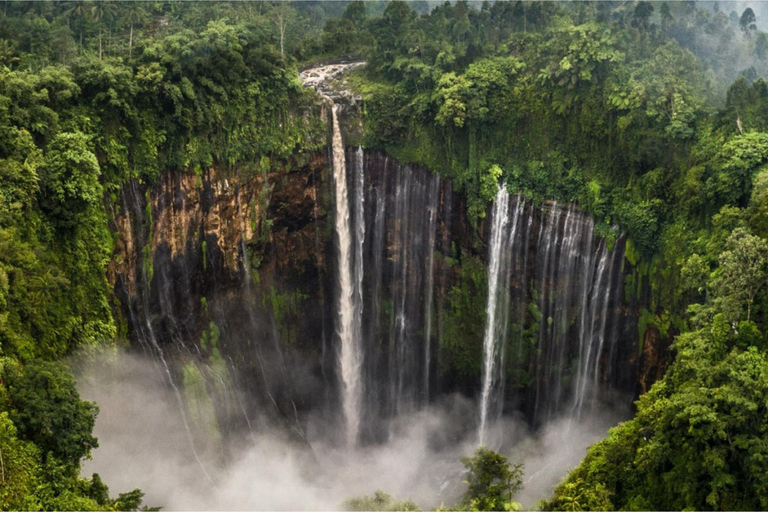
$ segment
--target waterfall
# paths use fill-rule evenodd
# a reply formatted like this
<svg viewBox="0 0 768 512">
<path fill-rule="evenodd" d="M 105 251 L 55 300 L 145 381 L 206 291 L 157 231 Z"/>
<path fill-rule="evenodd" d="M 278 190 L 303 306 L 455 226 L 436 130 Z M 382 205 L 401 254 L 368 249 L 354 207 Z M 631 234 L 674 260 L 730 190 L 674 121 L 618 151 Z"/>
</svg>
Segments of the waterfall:
<svg viewBox="0 0 768 512">
<path fill-rule="evenodd" d="M 489 443 L 490 427 L 505 411 L 520 410 L 536 427 L 566 410 L 578 415 L 606 384 L 632 385 L 633 348 L 619 344 L 633 329 L 620 326 L 633 312 L 617 308 L 623 298 L 622 253 L 597 235 L 593 220 L 576 206 L 548 201 L 539 209 L 500 187 L 483 230 L 487 235 L 487 297 L 472 298 L 474 307 L 485 306 L 487 323 L 472 330 L 483 344 L 479 369 L 467 372 L 453 347 L 462 343 L 453 324 L 461 310 L 451 301 L 482 257 L 476 253 L 477 226 L 466 221 L 466 197 L 452 191 L 450 183 L 422 168 L 402 165 L 382 154 L 344 147 L 339 125 L 346 108 L 333 102 L 338 92 L 329 82 L 351 66 L 340 64 L 302 71 L 301 80 L 315 88 L 329 108 L 332 205 L 318 191 L 326 174 L 315 174 L 322 159 L 313 159 L 306 169 L 292 169 L 290 183 L 241 183 L 249 188 L 242 204 L 237 196 L 237 224 L 226 218 L 231 199 L 214 186 L 202 193 L 165 187 L 158 198 L 158 213 L 176 208 L 176 200 L 196 195 L 184 215 L 164 217 L 156 232 L 161 240 L 167 230 L 181 229 L 179 239 L 200 232 L 206 237 L 208 265 L 199 270 L 199 248 L 187 256 L 182 245 L 155 244 L 163 262 L 155 267 L 151 303 L 130 302 L 127 312 L 139 340 L 155 354 L 157 367 L 174 366 L 168 350 L 205 355 L 193 337 L 202 298 L 222 331 L 222 356 L 252 370 L 244 380 L 253 397 L 282 416 L 303 414 L 315 407 L 314 390 L 302 389 L 293 361 L 308 359 L 326 386 L 323 390 L 324 421 L 344 423 L 347 443 L 383 442 L 405 423 L 396 421 L 450 393 L 479 394 L 479 441 Z M 257 212 L 276 224 L 269 241 L 247 240 L 246 200 L 272 186 L 281 191 L 273 206 Z M 279 294 L 295 294 L 303 314 L 298 322 L 293 311 L 280 317 L 263 302 L 254 284 L 264 280 Z M 280 339 L 285 323 L 295 324 L 290 347 Z M 239 405 L 248 426 L 261 403 L 252 408 Z M 231 260 L 243 265 L 228 269 Z"/>
<path fill-rule="evenodd" d="M 383 176 L 373 183 L 378 198 L 383 198 L 386 204 L 378 203 L 374 221 L 373 254 L 375 276 L 373 280 L 374 304 L 378 304 L 380 292 L 383 296 L 384 312 L 378 309 L 373 312 L 383 315 L 382 331 L 372 339 L 386 340 L 386 391 L 378 398 L 383 401 L 382 414 L 391 418 L 416 410 L 428 403 L 429 395 L 431 356 L 432 316 L 434 297 L 435 246 L 437 235 L 437 217 L 441 183 L 438 177 L 407 166 L 392 165 L 386 158 Z M 390 278 L 389 295 L 386 288 L 379 288 L 381 273 Z M 386 256 L 388 261 L 381 267 L 381 256 Z"/>
<path fill-rule="evenodd" d="M 536 373 L 536 394 L 534 410 L 534 419 L 538 418 L 542 406 L 542 402 L 552 398 L 551 383 L 550 359 L 548 337 L 549 316 L 551 300 L 553 295 L 552 286 L 554 279 L 554 266 L 553 262 L 557 246 L 559 215 L 558 205 L 555 201 L 550 207 L 546 222 L 542 222 L 537 243 L 537 256 L 543 259 L 543 265 L 538 273 L 538 280 L 534 286 L 540 295 L 539 304 L 539 330 L 537 344 Z"/>
<path fill-rule="evenodd" d="M 155 334 L 152 324 L 152 318 L 149 300 L 150 278 L 147 271 L 147 267 L 142 259 L 140 277 L 145 291 L 140 296 L 142 311 L 143 326 L 136 324 L 136 334 L 144 345 L 156 354 L 162 365 L 161 375 L 170 385 L 179 407 L 181 418 L 184 425 L 187 439 L 194 457 L 206 478 L 215 487 L 215 482 L 207 470 L 198 453 L 191 428 L 188 419 L 182 393 L 175 382 L 169 365 Z M 138 193 L 136 181 L 132 181 L 129 186 L 133 196 L 133 203 L 137 205 L 141 204 Z M 129 304 L 130 317 L 136 321 L 132 305 Z M 138 213 L 140 224 L 144 224 L 144 220 L 139 209 Z M 155 361 L 156 368 L 160 369 Z"/>
<path fill-rule="evenodd" d="M 332 99 L 325 97 L 331 106 L 332 120 L 332 153 L 335 190 L 335 228 L 338 238 L 339 247 L 338 266 L 340 290 L 339 294 L 337 331 L 340 338 L 340 356 L 339 360 L 343 386 L 342 398 L 347 430 L 347 440 L 351 445 L 356 442 L 360 420 L 361 392 L 360 372 L 361 366 L 360 341 L 356 336 L 355 319 L 358 315 L 355 300 L 352 262 L 353 238 L 351 231 L 349 206 L 346 179 L 346 160 L 336 107 Z"/>
<path fill-rule="evenodd" d="M 620 262 L 623 257 L 623 252 L 615 250 L 609 251 L 605 240 L 601 240 L 595 258 L 597 262 L 597 268 L 591 270 L 593 284 L 590 294 L 584 293 L 584 303 L 580 325 L 579 354 L 579 363 L 573 400 L 574 413 L 579 417 L 587 400 L 595 394 L 599 383 L 600 371 L 600 366 L 607 334 L 607 325 L 613 289 L 612 285 L 620 269 Z M 616 341 L 611 339 L 611 346 Z"/>
<path fill-rule="evenodd" d="M 486 310 L 487 316 L 483 347 L 484 364 L 483 365 L 479 439 L 480 445 L 485 442 L 486 428 L 489 420 L 497 418 L 500 414 L 503 395 L 505 353 L 507 334 L 510 316 L 510 279 L 519 221 L 524 209 L 524 202 L 518 194 L 516 199 L 513 217 L 509 219 L 509 194 L 505 185 L 500 185 L 496 196 L 492 213 L 491 235 L 489 244 L 488 291 Z"/>
<path fill-rule="evenodd" d="M 466 218 L 467 197 L 425 168 L 402 165 L 385 155 L 356 147 L 345 150 L 340 129 L 344 113 L 360 104 L 356 100 L 343 107 L 334 103 L 334 86 L 321 84 L 350 66 L 332 64 L 326 71 L 304 70 L 301 78 L 320 92 L 328 115 L 331 167 L 324 171 L 321 154 L 279 176 L 239 177 L 234 197 L 211 171 L 199 188 L 185 175 L 167 174 L 160 186 L 145 190 L 153 198 L 155 220 L 142 213 L 146 204 L 134 181 L 123 190 L 126 222 L 117 226 L 131 235 L 113 263 L 123 284 L 120 295 L 133 339 L 143 344 L 175 395 L 186 423 L 179 364 L 203 361 L 211 350 L 200 344 L 201 334 L 212 320 L 221 332 L 217 349 L 238 379 L 234 397 L 242 418 L 219 417 L 222 430 L 247 427 L 249 431 L 279 425 L 303 438 L 302 421 L 317 433 L 334 424 L 349 445 L 384 442 L 401 431 L 411 414 L 453 394 L 474 395 L 481 421 L 456 429 L 491 446 L 492 426 L 506 411 L 522 413 L 535 429 L 559 414 L 581 415 L 611 387 L 632 393 L 638 362 L 633 345 L 635 305 L 623 302 L 623 237 L 614 246 L 600 235 L 592 219 L 575 205 L 546 201 L 540 208 L 500 187 L 481 232 L 487 236 L 487 255 L 477 254 L 478 226 Z M 249 222 L 258 219 L 272 226 L 269 237 L 250 237 Z M 487 297 L 473 296 L 479 273 L 487 263 Z M 138 226 L 153 222 L 151 245 Z M 192 422 L 186 427 L 193 451 L 197 433 Z M 216 414 L 230 414 L 222 400 L 216 400 Z M 466 315 L 465 296 L 477 315 Z M 472 322 L 471 331 L 462 330 L 464 321 Z M 271 302 L 262 291 L 276 294 Z"/>
<path fill-rule="evenodd" d="M 573 290 L 579 287 L 579 274 L 575 272 L 577 264 L 585 249 L 581 246 L 583 226 L 589 222 L 577 212 L 575 206 L 571 204 L 566 213 L 562 233 L 559 257 L 553 268 L 557 279 L 549 283 L 551 291 L 549 298 L 550 302 L 548 322 L 548 343 L 550 354 L 547 379 L 554 384 L 552 391 L 552 411 L 560 411 L 561 398 L 564 394 L 562 375 L 567 374 L 567 358 L 569 346 L 568 339 L 568 331 L 578 304 L 572 301 Z"/>
<path fill-rule="evenodd" d="M 407 382 L 412 375 L 411 368 L 413 361 L 409 355 L 410 349 L 408 341 L 409 319 L 407 308 L 410 304 L 409 297 L 414 290 L 409 281 L 411 251 L 416 241 L 410 237 L 411 203 L 414 190 L 420 184 L 412 182 L 413 175 L 407 166 L 402 169 L 403 177 L 396 182 L 394 224 L 394 240 L 397 248 L 394 263 L 395 269 L 394 276 L 396 280 L 392 292 L 394 307 L 389 343 L 390 357 L 389 362 L 390 402 L 393 417 L 401 413 L 404 407 L 409 409 L 411 404 L 411 390 Z"/>
<path fill-rule="evenodd" d="M 354 324 L 354 336 L 355 348 L 358 352 L 356 376 L 360 377 L 363 353 L 361 348 L 363 336 L 363 298 L 364 256 L 365 225 L 364 210 L 365 176 L 363 148 L 358 147 L 355 153 L 355 164 L 353 169 L 354 189 L 354 201 L 353 205 L 354 219 L 354 240 L 355 244 L 354 271 L 354 305 L 355 309 Z M 362 401 L 362 389 L 357 389 L 358 396 L 354 399 Z"/>
<path fill-rule="evenodd" d="M 423 386 L 422 395 L 424 404 L 429 402 L 430 367 L 431 363 L 432 306 L 433 302 L 434 286 L 434 254 L 436 234 L 437 214 L 437 200 L 440 182 L 438 176 L 433 176 L 429 190 L 429 195 L 427 208 L 429 216 L 426 267 L 426 279 L 424 307 L 424 355 Z"/>
</svg>

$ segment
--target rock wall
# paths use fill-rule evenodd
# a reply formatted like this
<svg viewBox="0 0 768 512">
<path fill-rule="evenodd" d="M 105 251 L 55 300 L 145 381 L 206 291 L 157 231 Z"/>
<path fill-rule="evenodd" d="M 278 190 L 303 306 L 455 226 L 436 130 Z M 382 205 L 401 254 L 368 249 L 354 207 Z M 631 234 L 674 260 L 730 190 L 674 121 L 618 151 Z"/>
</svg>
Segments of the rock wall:
<svg viewBox="0 0 768 512">
<path fill-rule="evenodd" d="M 335 328 L 337 287 L 332 175 L 327 154 L 315 154 L 307 161 L 249 175 L 212 168 L 197 172 L 166 173 L 156 185 L 128 184 L 121 193 L 112 221 L 117 243 L 109 273 L 125 335 L 136 348 L 171 362 L 169 379 L 184 389 L 198 372 L 204 377 L 206 390 L 215 404 L 217 425 L 223 436 L 238 430 L 277 427 L 298 440 L 323 430 L 327 438 L 337 435 L 340 411 Z M 480 385 L 489 217 L 473 227 L 467 220 L 465 198 L 425 169 L 401 165 L 380 153 L 364 153 L 363 322 L 365 407 L 361 437 L 365 442 L 381 441 L 389 435 L 389 420 L 418 409 L 453 391 L 477 398 Z M 579 308 L 574 293 L 567 318 L 548 313 L 565 323 L 564 331 L 520 352 L 527 339 L 521 332 L 535 323 L 530 303 L 556 290 L 557 271 L 543 275 L 542 233 L 548 228 L 556 234 L 546 250 L 558 255 L 566 241 L 566 211 L 577 214 L 575 208 L 561 207 L 561 220 L 552 220 L 552 206 L 524 206 L 529 237 L 515 249 L 531 270 L 515 269 L 510 282 L 517 333 L 510 337 L 504 412 L 521 411 L 533 424 L 540 424 L 541 393 L 549 393 L 545 408 L 550 416 L 567 410 L 579 352 L 572 335 Z M 647 359 L 665 355 L 661 351 L 637 346 L 637 316 L 641 303 L 624 299 L 621 276 L 630 269 L 621 255 L 611 279 L 615 299 L 610 305 L 611 352 L 598 361 L 598 380 L 607 392 L 593 398 L 627 401 L 659 376 L 660 362 Z M 553 351 L 552 343 L 566 344 L 556 378 L 541 351 Z M 347 154 L 349 184 L 354 182 L 355 149 Z M 600 239 L 584 242 L 587 251 L 599 249 Z M 561 388 L 557 397 L 549 391 L 555 381 Z M 553 299 L 546 307 L 560 307 Z"/>
</svg>

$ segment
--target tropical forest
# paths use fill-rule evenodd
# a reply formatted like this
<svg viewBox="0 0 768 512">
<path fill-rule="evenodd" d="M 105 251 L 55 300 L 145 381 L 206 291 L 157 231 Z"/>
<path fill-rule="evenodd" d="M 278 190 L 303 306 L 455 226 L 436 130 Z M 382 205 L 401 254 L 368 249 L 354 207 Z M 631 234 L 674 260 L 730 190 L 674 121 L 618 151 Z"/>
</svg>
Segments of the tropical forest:
<svg viewBox="0 0 768 512">
<path fill-rule="evenodd" d="M 0 3 L 0 510 L 473 510 L 768 510 L 768 4 L 755 1 L 321 0 L 5 0 Z"/>
</svg>

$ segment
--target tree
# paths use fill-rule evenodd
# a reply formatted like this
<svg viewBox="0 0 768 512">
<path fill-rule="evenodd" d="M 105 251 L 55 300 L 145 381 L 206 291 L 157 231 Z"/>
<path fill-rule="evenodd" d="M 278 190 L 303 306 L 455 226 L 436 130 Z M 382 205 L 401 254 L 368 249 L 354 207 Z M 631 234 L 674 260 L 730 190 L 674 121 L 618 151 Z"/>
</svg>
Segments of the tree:
<svg viewBox="0 0 768 512">
<path fill-rule="evenodd" d="M 78 48 L 77 44 L 73 38 L 73 33 L 65 19 L 57 17 L 51 25 L 51 44 L 57 53 L 61 64 L 67 64 L 69 54 L 76 54 Z"/>
<path fill-rule="evenodd" d="M 720 255 L 719 262 L 720 266 L 713 280 L 713 287 L 724 311 L 734 321 L 738 320 L 743 307 L 747 306 L 747 314 L 746 321 L 750 320 L 752 307 L 756 295 L 765 285 L 768 278 L 768 241 L 752 235 L 745 228 L 737 228 L 728 239 L 726 243 L 726 250 Z"/>
<path fill-rule="evenodd" d="M 624 56 L 617 48 L 614 36 L 596 24 L 589 23 L 580 26 L 566 25 L 557 29 L 547 44 L 546 49 L 549 60 L 548 65 L 539 71 L 538 80 L 548 94 L 554 112 L 561 114 L 569 112 L 574 105 L 579 105 L 578 99 L 590 92 L 584 90 L 589 84 L 601 80 L 611 63 L 620 61 Z"/>
<path fill-rule="evenodd" d="M 7 412 L 0 412 L 0 510 L 38 509 L 34 504 L 34 492 L 38 484 L 40 458 L 38 449 L 31 443 L 20 440 L 17 436 L 17 429 L 10 420 Z"/>
<path fill-rule="evenodd" d="M 747 7 L 743 12 L 739 20 L 739 24 L 741 29 L 745 34 L 749 35 L 752 31 L 756 30 L 756 17 L 754 12 L 751 7 Z"/>
<path fill-rule="evenodd" d="M 654 11 L 654 8 L 650 1 L 640 1 L 635 8 L 633 16 L 633 20 L 632 25 L 642 31 L 647 31 L 649 28 L 649 20 Z"/>
<path fill-rule="evenodd" d="M 366 10 L 365 3 L 361 0 L 355 0 L 348 5 L 343 13 L 342 17 L 352 22 L 355 27 L 359 30 L 362 29 L 366 19 Z"/>
<path fill-rule="evenodd" d="M 17 44 L 15 41 L 11 41 L 4 39 L 0 39 L 0 65 L 11 67 L 14 64 L 18 63 L 19 59 L 16 55 L 17 53 Z"/>
<path fill-rule="evenodd" d="M 463 75 L 457 76 L 454 72 L 442 74 L 434 93 L 434 101 L 439 106 L 435 119 L 437 123 L 443 126 L 448 126 L 452 125 L 459 128 L 464 126 L 466 118 L 467 112 L 466 98 L 472 85 L 470 81 Z"/>
<path fill-rule="evenodd" d="M 111 500 L 107 503 L 110 510 L 127 512 L 128 511 L 146 510 L 147 511 L 158 511 L 162 509 L 159 507 L 141 507 L 144 495 L 144 493 L 138 488 L 125 493 L 120 493 L 117 498 Z M 94 475 L 95 478 L 98 475 Z"/>
<path fill-rule="evenodd" d="M 280 2 L 274 11 L 279 32 L 279 37 L 280 53 L 283 58 L 285 55 L 285 36 L 288 25 L 293 21 L 296 16 L 296 11 L 286 2 Z"/>
<path fill-rule="evenodd" d="M 76 0 L 70 8 L 65 11 L 64 15 L 68 18 L 74 18 L 78 19 L 79 31 L 80 46 L 81 52 L 83 47 L 83 34 L 86 20 L 90 17 L 90 11 L 87 0 Z"/>
<path fill-rule="evenodd" d="M 92 449 L 98 447 L 98 442 L 92 433 L 98 409 L 94 403 L 81 400 L 75 386 L 74 377 L 59 363 L 36 361 L 21 368 L 6 367 L 2 375 L 4 383 L 7 388 L 11 407 L 10 418 L 16 426 L 20 438 L 33 442 L 47 455 L 51 455 L 70 467 L 74 471 L 79 471 L 80 460 L 90 455 Z"/>
<path fill-rule="evenodd" d="M 613 510 L 614 508 L 610 500 L 611 493 L 607 490 L 603 484 L 599 483 L 593 486 L 590 485 L 580 478 L 576 478 L 575 481 L 568 481 L 558 488 L 558 492 L 554 503 L 548 503 L 545 501 L 539 504 L 538 508 L 542 510 L 548 510 L 552 509 L 572 512 L 588 510 Z"/>
<path fill-rule="evenodd" d="M 721 163 L 719 170 L 710 180 L 709 186 L 712 194 L 722 202 L 738 205 L 743 205 L 750 198 L 753 179 L 756 172 L 760 171 L 762 167 L 768 160 L 768 134 L 759 132 L 748 132 L 730 139 L 722 147 L 719 152 L 718 159 Z"/>
<path fill-rule="evenodd" d="M 103 193 L 99 180 L 100 168 L 96 158 L 89 148 L 88 139 L 83 133 L 63 133 L 56 135 L 47 152 L 43 169 L 41 173 L 42 181 L 41 191 L 43 205 L 60 225 L 67 227 L 73 227 L 88 214 L 91 207 L 98 205 Z"/>
<path fill-rule="evenodd" d="M 140 26 L 145 22 L 147 15 L 145 10 L 136 0 L 128 3 L 124 10 L 122 22 L 130 27 L 129 44 L 129 58 L 132 58 L 133 35 L 134 29 L 134 25 Z"/>
<path fill-rule="evenodd" d="M 751 229 L 753 233 L 764 238 L 768 238 L 768 168 L 756 174 L 753 181 L 752 192 L 748 211 Z"/>
<path fill-rule="evenodd" d="M 663 2 L 660 7 L 660 12 L 662 28 L 664 31 L 672 20 L 673 20 L 668 3 L 667 2 Z"/>
<path fill-rule="evenodd" d="M 475 452 L 474 457 L 462 457 L 461 461 L 467 470 L 467 477 L 465 481 L 468 487 L 461 501 L 461 505 L 471 510 L 501 510 L 518 509 L 520 505 L 512 502 L 513 497 L 523 488 L 522 478 L 523 474 L 522 463 L 511 467 L 506 457 L 480 446 Z"/>
<path fill-rule="evenodd" d="M 323 38 L 322 36 L 323 46 L 326 51 L 332 51 L 344 53 L 350 53 L 355 51 L 355 45 L 357 37 L 357 30 L 351 20 L 344 18 L 338 19 L 334 18 L 327 21 L 323 30 Z"/>
<path fill-rule="evenodd" d="M 90 13 L 92 18 L 98 23 L 99 29 L 99 59 L 102 59 L 103 22 L 106 20 L 110 20 L 114 17 L 116 10 L 115 6 L 110 1 L 101 0 L 96 2 L 91 6 Z"/>
</svg>

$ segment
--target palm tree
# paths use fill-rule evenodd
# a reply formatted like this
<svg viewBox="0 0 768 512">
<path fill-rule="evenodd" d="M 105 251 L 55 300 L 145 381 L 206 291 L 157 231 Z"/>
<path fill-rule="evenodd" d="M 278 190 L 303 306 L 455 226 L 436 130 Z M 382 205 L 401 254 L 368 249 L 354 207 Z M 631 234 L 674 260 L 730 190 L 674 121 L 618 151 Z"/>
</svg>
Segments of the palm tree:
<svg viewBox="0 0 768 512">
<path fill-rule="evenodd" d="M 132 58 L 132 49 L 133 31 L 134 25 L 141 26 L 146 20 L 147 14 L 144 8 L 140 6 L 139 2 L 135 1 L 131 1 L 125 9 L 124 14 L 122 19 L 123 23 L 130 26 L 129 47 L 129 58 Z"/>
<path fill-rule="evenodd" d="M 15 56 L 17 47 L 17 43 L 4 39 L 0 39 L 0 65 L 9 66 L 18 62 L 19 58 Z"/>
<path fill-rule="evenodd" d="M 83 36 L 84 22 L 90 15 L 86 0 L 78 0 L 73 2 L 73 6 L 68 9 L 63 14 L 69 18 L 75 17 L 79 19 L 80 30 L 79 31 L 80 46 L 81 52 L 83 45 Z"/>
<path fill-rule="evenodd" d="M 115 7 L 112 3 L 105 1 L 100 1 L 93 3 L 90 10 L 91 16 L 99 25 L 99 59 L 102 60 L 102 50 L 103 22 L 104 20 L 108 20 L 114 17 Z"/>
</svg>

